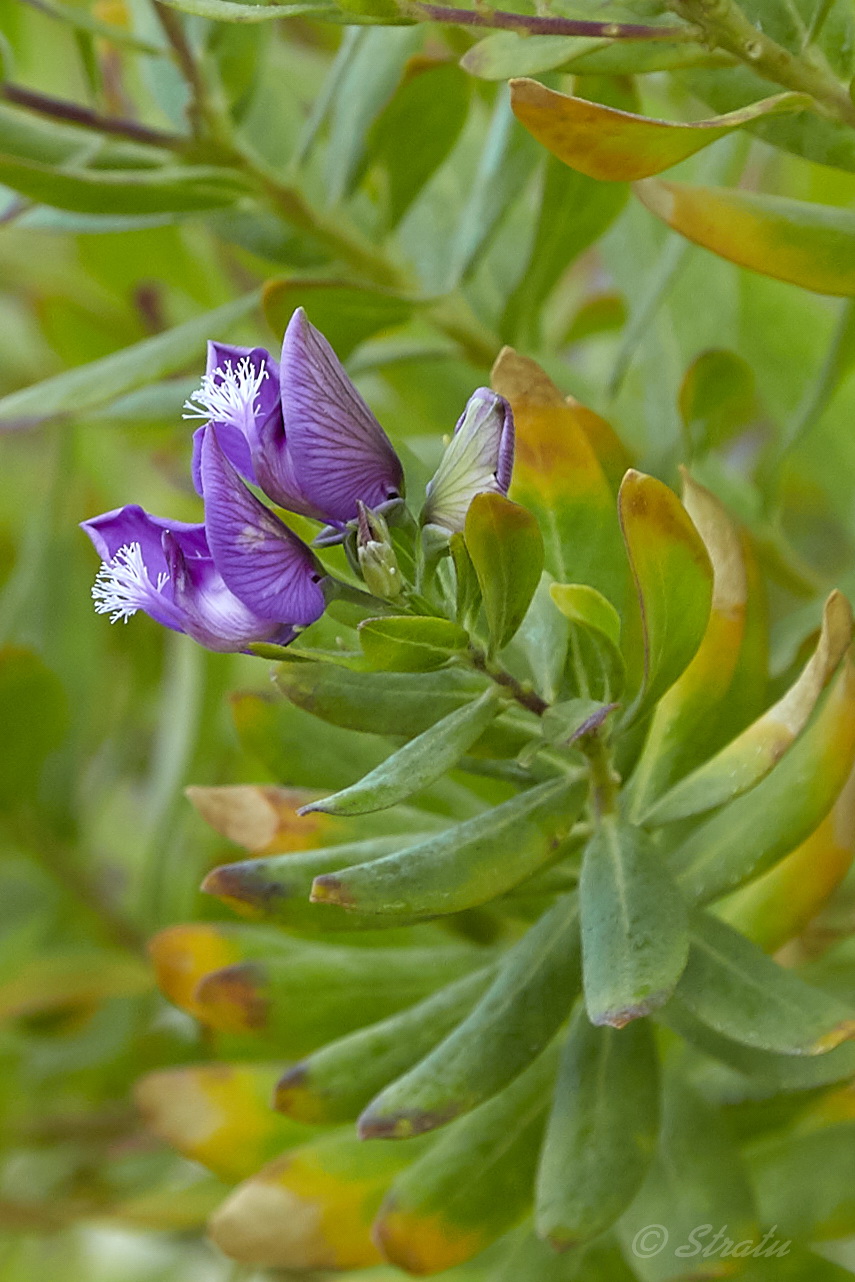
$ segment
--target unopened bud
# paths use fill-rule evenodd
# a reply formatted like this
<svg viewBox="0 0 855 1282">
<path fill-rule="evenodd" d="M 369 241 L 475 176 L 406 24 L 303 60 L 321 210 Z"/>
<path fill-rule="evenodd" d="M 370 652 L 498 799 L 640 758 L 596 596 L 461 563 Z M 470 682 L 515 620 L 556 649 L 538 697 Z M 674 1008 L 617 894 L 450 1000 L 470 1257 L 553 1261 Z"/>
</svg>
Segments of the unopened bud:
<svg viewBox="0 0 855 1282">
<path fill-rule="evenodd" d="M 392 598 L 400 594 L 402 587 L 402 579 L 385 520 L 379 513 L 358 502 L 357 535 L 357 555 L 361 573 L 370 592 L 377 596 Z"/>
</svg>

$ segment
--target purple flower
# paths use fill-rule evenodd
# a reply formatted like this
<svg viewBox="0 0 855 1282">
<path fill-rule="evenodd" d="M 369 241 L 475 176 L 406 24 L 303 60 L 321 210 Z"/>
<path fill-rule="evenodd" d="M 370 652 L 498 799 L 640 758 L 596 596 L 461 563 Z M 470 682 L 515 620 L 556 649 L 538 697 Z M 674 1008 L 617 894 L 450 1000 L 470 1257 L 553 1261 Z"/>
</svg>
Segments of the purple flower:
<svg viewBox="0 0 855 1282">
<path fill-rule="evenodd" d="M 186 633 L 211 650 L 239 651 L 260 640 L 288 644 L 299 629 L 318 619 L 325 607 L 321 569 L 310 550 L 250 493 L 228 461 L 211 430 L 202 442 L 200 465 L 205 499 L 205 524 L 190 524 L 153 517 L 136 504 L 117 509 L 81 523 L 103 560 L 92 592 L 97 612 L 111 615 L 111 621 L 126 620 L 140 608 L 166 627 Z"/>
<path fill-rule="evenodd" d="M 423 524 L 438 526 L 452 533 L 463 530 L 468 509 L 474 497 L 481 492 L 497 492 L 506 495 L 510 484 L 514 458 L 514 424 L 510 405 L 504 398 L 485 388 L 479 388 L 470 397 L 436 473 L 427 486 L 426 500 L 421 519 Z"/>
<path fill-rule="evenodd" d="M 200 388 L 185 405 L 186 417 L 202 418 L 214 426 L 220 445 L 231 464 L 246 479 L 256 484 L 279 506 L 341 528 L 356 518 L 358 500 L 374 509 L 403 495 L 403 469 L 390 441 L 352 383 L 325 337 L 310 324 L 302 307 L 293 313 L 285 334 L 279 367 L 266 350 L 209 343 L 207 369 Z M 194 437 L 194 472 L 198 488 L 202 489 L 201 429 Z"/>
</svg>

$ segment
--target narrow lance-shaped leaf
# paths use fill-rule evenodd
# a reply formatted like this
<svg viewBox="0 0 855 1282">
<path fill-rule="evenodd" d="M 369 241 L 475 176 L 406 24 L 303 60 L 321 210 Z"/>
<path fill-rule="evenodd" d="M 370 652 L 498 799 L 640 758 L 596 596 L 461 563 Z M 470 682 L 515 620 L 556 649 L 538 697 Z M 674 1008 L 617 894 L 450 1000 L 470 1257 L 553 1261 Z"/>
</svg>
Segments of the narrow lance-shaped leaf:
<svg viewBox="0 0 855 1282">
<path fill-rule="evenodd" d="M 683 503 L 700 534 L 710 557 L 714 575 L 711 611 L 701 645 L 686 669 L 660 700 L 653 715 L 645 745 L 629 786 L 632 802 L 631 814 L 636 820 L 648 810 L 652 799 L 662 792 L 678 774 L 685 774 L 706 752 L 707 735 L 698 730 L 707 723 L 727 691 L 737 666 L 745 627 L 748 586 L 740 538 L 723 507 L 714 496 L 684 473 Z"/>
<path fill-rule="evenodd" d="M 644 674 L 642 687 L 627 717 L 632 719 L 655 703 L 683 672 L 697 651 L 709 621 L 712 593 L 713 572 L 706 549 L 687 512 L 671 490 L 655 478 L 630 470 L 623 479 L 618 502 L 621 526 L 635 581 L 641 610 L 644 645 Z"/>
<path fill-rule="evenodd" d="M 224 167 L 204 166 L 102 170 L 90 169 L 56 169 L 38 162 L 0 153 L 0 182 L 32 200 L 57 208 L 86 213 L 145 214 L 192 212 L 228 207 L 248 194 L 248 187 L 236 171 Z"/>
<path fill-rule="evenodd" d="M 414 1006 L 330 1043 L 286 1071 L 277 1084 L 274 1100 L 275 1107 L 298 1121 L 315 1124 L 355 1119 L 379 1090 L 415 1064 L 456 1027 L 494 979 L 494 968 L 486 968 L 459 980 Z"/>
<path fill-rule="evenodd" d="M 359 1127 L 363 1137 L 399 1138 L 435 1129 L 492 1097 L 525 1069 L 548 1044 L 568 1015 L 580 988 L 580 958 L 577 908 L 574 899 L 565 897 L 558 900 L 508 953 L 494 982 L 468 1017 L 416 1067 L 385 1089 L 361 1115 Z"/>
<path fill-rule="evenodd" d="M 376 1239 L 388 1261 L 418 1275 L 438 1273 L 473 1258 L 521 1218 L 529 1203 L 531 1181 L 535 1173 L 556 1056 L 550 1049 L 498 1096 L 456 1123 L 420 1158 L 395 1179 L 381 1207 L 375 1225 Z"/>
<path fill-rule="evenodd" d="M 855 1011 L 799 978 L 794 972 L 778 965 L 746 938 L 710 914 L 701 911 L 693 916 L 691 949 L 687 966 L 674 995 L 678 1004 L 684 1004 L 695 1017 L 728 1038 L 762 1050 L 791 1055 L 814 1055 L 828 1051 L 855 1034 Z"/>
<path fill-rule="evenodd" d="M 659 1122 L 659 1069 L 655 1041 L 649 1021 L 636 1021 L 623 1030 L 593 1027 L 582 1008 L 578 1009 L 565 1042 L 537 1177 L 536 1231 L 560 1250 L 595 1237 L 615 1222 L 636 1195 L 655 1151 Z"/>
<path fill-rule="evenodd" d="M 214 1243 L 230 1258 L 255 1267 L 280 1269 L 290 1272 L 363 1269 L 383 1261 L 371 1238 L 371 1224 L 393 1177 L 422 1151 L 423 1142 L 411 1141 L 402 1145 L 363 1145 L 348 1128 L 314 1140 L 274 1160 L 234 1190 L 213 1215 L 208 1227 Z"/>
<path fill-rule="evenodd" d="M 855 296 L 855 213 L 844 207 L 812 204 L 781 197 L 733 189 L 699 187 L 648 179 L 636 184 L 635 191 L 647 208 L 684 237 L 743 267 L 823 294 Z"/>
<path fill-rule="evenodd" d="M 598 180 L 633 181 L 655 175 L 683 160 L 722 137 L 763 116 L 807 110 L 812 102 L 806 94 L 783 93 L 725 115 L 689 123 L 653 119 L 557 92 L 533 80 L 523 78 L 511 80 L 512 107 L 517 118 L 540 143 L 570 167 Z"/>
<path fill-rule="evenodd" d="M 26 427 L 61 414 L 77 414 L 102 404 L 145 383 L 178 371 L 194 358 L 211 332 L 226 338 L 231 328 L 257 307 L 261 292 L 254 290 L 249 294 L 164 332 L 92 362 L 63 372 L 0 399 L 0 428 Z"/>
<path fill-rule="evenodd" d="M 310 803 L 301 813 L 320 811 L 330 814 L 358 815 L 395 805 L 438 779 L 464 756 L 498 713 L 502 702 L 495 688 L 490 688 L 477 699 L 450 714 L 411 741 L 357 783 L 343 791 Z"/>
<path fill-rule="evenodd" d="M 715 913 L 770 954 L 804 930 L 847 875 L 855 856 L 855 776 L 851 776 L 835 804 L 818 828 L 803 843 L 766 873 L 716 904 Z"/>
<path fill-rule="evenodd" d="M 478 673 L 455 669 L 429 673 L 389 673 L 357 672 L 318 662 L 284 661 L 277 666 L 275 680 L 282 693 L 298 706 L 324 720 L 345 728 L 409 738 L 422 732 L 484 691 L 488 681 Z"/>
<path fill-rule="evenodd" d="M 201 886 L 202 892 L 215 896 L 241 916 L 256 921 L 275 924 L 291 930 L 351 931 L 361 929 L 376 929 L 379 924 L 375 915 L 348 912 L 338 905 L 312 903 L 309 898 L 315 877 L 349 867 L 354 863 L 385 857 L 421 836 L 427 840 L 428 832 L 420 833 L 411 826 L 408 835 L 390 835 L 306 851 L 246 860 L 219 866 L 207 875 Z"/>
<path fill-rule="evenodd" d="M 517 794 L 509 800 L 424 842 L 378 860 L 317 877 L 312 887 L 312 902 L 333 903 L 358 912 L 377 914 L 378 923 L 455 912 L 488 902 L 528 877 L 558 852 L 582 809 L 587 791 L 587 784 L 559 777 Z"/>
<path fill-rule="evenodd" d="M 611 816 L 605 816 L 585 851 L 579 888 L 585 996 L 590 1022 L 618 1028 L 666 1003 L 682 973 L 688 953 L 688 932 L 685 906 L 661 856 L 642 830 L 631 827 Z"/>
<path fill-rule="evenodd" d="M 760 1085 L 768 1092 L 812 1090 L 849 1079 L 855 1074 L 855 1041 L 844 1042 L 828 1052 L 818 1055 L 780 1054 L 758 1049 L 724 1036 L 694 1016 L 683 1003 L 673 1000 L 662 1011 L 658 1018 L 671 1029 L 711 1058 L 719 1061 Z"/>
<path fill-rule="evenodd" d="M 785 695 L 711 759 L 673 787 L 660 801 L 647 809 L 644 820 L 660 824 L 703 812 L 721 805 L 754 787 L 777 763 L 804 728 L 826 686 L 834 674 L 852 638 L 852 611 L 847 599 L 835 590 L 826 601 L 819 640 L 814 652 L 797 680 Z M 644 794 L 639 797 L 640 809 Z"/>
<path fill-rule="evenodd" d="M 765 871 L 810 835 L 835 803 L 855 763 L 855 671 L 848 657 L 813 721 L 770 774 L 747 794 L 736 799 L 691 833 L 670 859 L 679 885 L 690 900 L 704 903 L 734 889 Z"/>
<path fill-rule="evenodd" d="M 310 1128 L 274 1112 L 270 1107 L 270 1098 L 281 1068 L 273 1063 L 211 1063 L 166 1069 L 147 1074 L 136 1083 L 133 1097 L 148 1130 L 192 1161 L 196 1161 L 225 1180 L 243 1180 L 276 1155 L 313 1137 Z"/>
<path fill-rule="evenodd" d="M 493 650 L 500 650 L 512 639 L 522 622 L 540 580 L 544 559 L 543 543 L 536 518 L 525 508 L 496 493 L 486 492 L 475 496 L 466 515 L 465 542 L 479 582 Z"/>
</svg>

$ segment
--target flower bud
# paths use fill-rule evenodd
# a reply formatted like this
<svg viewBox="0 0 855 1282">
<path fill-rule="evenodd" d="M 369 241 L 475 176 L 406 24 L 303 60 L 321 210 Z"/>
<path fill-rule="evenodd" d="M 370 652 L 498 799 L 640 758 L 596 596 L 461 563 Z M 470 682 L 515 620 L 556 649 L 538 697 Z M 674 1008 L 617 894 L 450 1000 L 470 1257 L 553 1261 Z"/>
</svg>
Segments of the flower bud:
<svg viewBox="0 0 855 1282">
<path fill-rule="evenodd" d="M 437 526 L 451 533 L 462 531 L 470 503 L 477 493 L 488 492 L 507 493 L 510 484 L 514 453 L 514 424 L 510 406 L 504 398 L 486 388 L 480 388 L 471 396 L 457 425 L 435 475 L 428 485 L 422 520 L 423 526 Z"/>
<path fill-rule="evenodd" d="M 401 576 L 394 550 L 391 543 L 387 524 L 381 514 L 358 501 L 357 534 L 357 557 L 363 578 L 370 592 L 377 596 L 391 598 L 399 595 L 402 587 Z"/>
</svg>

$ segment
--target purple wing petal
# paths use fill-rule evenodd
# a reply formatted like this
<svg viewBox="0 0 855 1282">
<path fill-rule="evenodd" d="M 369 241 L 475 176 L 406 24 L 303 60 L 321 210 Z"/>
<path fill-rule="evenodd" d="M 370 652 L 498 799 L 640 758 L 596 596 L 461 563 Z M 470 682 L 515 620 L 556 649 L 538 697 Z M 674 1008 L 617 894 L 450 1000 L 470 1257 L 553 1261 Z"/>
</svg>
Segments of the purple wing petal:
<svg viewBox="0 0 855 1282">
<path fill-rule="evenodd" d="M 181 612 L 183 628 L 193 639 L 212 650 L 229 652 L 246 649 L 252 642 L 278 639 L 282 631 L 281 625 L 272 620 L 259 617 L 230 591 L 210 558 L 191 559 L 184 556 L 178 543 L 168 531 L 163 534 L 163 550 L 167 561 L 177 609 Z"/>
<path fill-rule="evenodd" d="M 256 473 L 249 444 L 243 433 L 237 429 L 227 424 L 216 424 L 215 429 L 223 451 L 237 472 L 253 484 L 258 484 Z M 195 429 L 193 437 L 191 469 L 194 486 L 198 494 L 202 496 L 201 456 L 202 444 L 207 425 Z"/>
<path fill-rule="evenodd" d="M 305 627 L 323 614 L 325 603 L 320 583 L 321 571 L 309 548 L 254 496 L 242 482 L 226 458 L 213 430 L 207 430 L 202 448 L 202 472 L 207 534 L 214 562 L 227 586 L 246 606 L 260 617 Z"/>
<path fill-rule="evenodd" d="M 87 533 L 103 561 L 109 562 L 121 548 L 138 542 L 144 562 L 152 579 L 156 581 L 159 574 L 166 572 L 167 567 L 161 544 L 162 532 L 168 530 L 173 533 L 187 556 L 194 557 L 209 555 L 204 525 L 173 521 L 151 515 L 138 505 L 132 504 L 108 512 L 81 523 L 81 528 Z"/>
<path fill-rule="evenodd" d="M 372 508 L 403 492 L 403 474 L 401 464 L 382 428 L 351 382 L 327 340 L 309 322 L 302 308 L 298 308 L 291 318 L 284 338 L 280 368 L 282 403 L 286 437 L 304 495 L 328 520 L 342 522 L 355 518 L 358 498 Z"/>
</svg>

